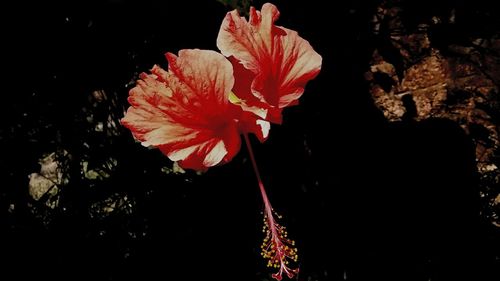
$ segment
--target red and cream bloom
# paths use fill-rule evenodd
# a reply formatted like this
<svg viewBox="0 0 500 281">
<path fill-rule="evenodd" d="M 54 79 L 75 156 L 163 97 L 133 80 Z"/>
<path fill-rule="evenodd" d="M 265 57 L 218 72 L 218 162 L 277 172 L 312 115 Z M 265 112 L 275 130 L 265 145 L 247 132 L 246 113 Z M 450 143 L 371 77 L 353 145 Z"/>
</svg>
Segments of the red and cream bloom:
<svg viewBox="0 0 500 281">
<path fill-rule="evenodd" d="M 240 133 L 244 136 L 264 203 L 264 242 L 262 246 L 262 256 L 268 260 L 268 266 L 279 270 L 272 277 L 281 281 L 283 273 L 292 279 L 298 272 L 298 268 L 294 269 L 290 266 L 297 263 L 297 250 L 292 240 L 288 238 L 286 228 L 280 225 L 277 220 L 260 176 L 247 133 L 254 133 L 262 142 L 267 138 L 271 122 L 281 123 L 281 110 L 285 107 L 297 104 L 307 82 L 315 77 L 321 69 L 322 58 L 312 47 L 293 30 L 274 25 L 280 14 L 274 5 L 268 3 L 263 5 L 261 12 L 251 7 L 249 21 L 239 15 L 236 10 L 228 13 L 223 21 L 217 40 L 217 45 L 223 54 L 206 50 L 180 50 L 178 56 L 167 52 L 168 72 L 155 65 L 149 74 L 143 73 L 134 88 L 130 90 L 128 101 L 131 105 L 121 121 L 144 146 L 157 147 L 173 161 L 178 161 L 181 167 L 202 170 L 231 161 L 241 147 Z"/>
<path fill-rule="evenodd" d="M 135 138 L 145 146 L 157 147 L 173 161 L 178 161 L 181 167 L 199 170 L 204 170 L 215 165 L 229 162 L 239 150 L 241 141 L 238 126 L 238 119 L 242 113 L 240 107 L 229 102 L 229 96 L 234 83 L 232 64 L 222 55 L 214 51 L 193 49 L 179 51 L 179 57 L 171 53 L 165 54 L 168 61 L 168 72 L 156 65 L 151 69 L 151 74 L 142 73 L 136 87 L 130 90 L 128 101 L 131 105 L 121 123 L 126 127 L 130 129 Z"/>
<path fill-rule="evenodd" d="M 279 16 L 279 11 L 273 4 L 267 3 L 262 6 L 262 10 L 258 11 L 251 7 L 250 14 L 248 21 L 235 10 L 228 13 L 222 23 L 217 40 L 217 45 L 222 54 L 230 58 L 235 70 L 235 85 L 233 90 L 236 96 L 241 100 L 243 110 L 252 112 L 261 118 L 276 123 L 281 123 L 281 108 L 297 104 L 299 97 L 303 94 L 306 83 L 317 75 L 321 68 L 322 58 L 311 46 L 308 42 L 299 36 L 297 32 L 274 24 Z"/>
</svg>

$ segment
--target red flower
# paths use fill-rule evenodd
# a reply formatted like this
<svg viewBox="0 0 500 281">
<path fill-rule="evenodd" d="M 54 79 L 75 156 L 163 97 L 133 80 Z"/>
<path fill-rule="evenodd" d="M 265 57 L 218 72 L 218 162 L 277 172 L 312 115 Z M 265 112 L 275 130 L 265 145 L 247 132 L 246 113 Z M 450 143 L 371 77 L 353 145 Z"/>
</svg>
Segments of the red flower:
<svg viewBox="0 0 500 281">
<path fill-rule="evenodd" d="M 320 72 L 322 60 L 321 56 L 313 50 L 309 43 L 298 35 L 296 31 L 274 25 L 279 16 L 279 12 L 274 5 L 267 3 L 262 6 L 262 13 L 251 7 L 249 21 L 239 15 L 236 10 L 228 13 L 223 21 L 217 40 L 217 45 L 223 55 L 231 58 L 235 71 L 235 82 L 234 93 L 242 102 L 242 108 L 274 123 L 281 123 L 281 111 L 284 107 L 297 104 L 307 82 L 315 77 Z"/>
<path fill-rule="evenodd" d="M 307 82 L 315 77 L 321 69 L 322 57 L 313 50 L 308 42 L 300 37 L 295 31 L 273 25 L 280 13 L 273 4 L 263 4 L 262 13 L 251 7 L 249 22 L 239 16 L 236 10 L 227 14 L 222 24 L 217 40 L 218 47 L 229 60 L 217 52 L 202 50 L 181 50 L 178 57 L 170 53 L 166 54 L 169 65 L 168 72 L 157 66 L 153 67 L 150 74 L 142 73 L 136 87 L 130 90 L 129 102 L 131 106 L 121 121 L 143 145 L 157 147 L 173 161 L 178 161 L 181 167 L 203 170 L 215 165 L 229 162 L 239 150 L 241 141 L 239 133 L 243 133 L 264 203 L 264 242 L 262 246 L 262 256 L 268 260 L 268 266 L 279 269 L 272 277 L 280 281 L 285 273 L 290 279 L 298 274 L 298 269 L 292 269 L 290 263 L 295 264 L 297 260 L 297 251 L 285 228 L 276 221 L 274 212 L 261 179 L 247 133 L 252 132 L 262 141 L 266 140 L 270 127 L 270 122 L 281 123 L 281 111 L 284 107 L 297 104 Z"/>
<path fill-rule="evenodd" d="M 128 101 L 131 105 L 121 123 L 131 130 L 135 138 L 141 141 L 143 145 L 157 147 L 173 161 L 179 161 L 180 167 L 202 170 L 212 166 L 230 161 L 239 150 L 241 142 L 238 129 L 237 120 L 241 114 L 241 108 L 229 102 L 229 95 L 234 83 L 232 64 L 219 53 L 213 51 L 193 49 L 195 50 L 181 50 L 178 57 L 170 53 L 165 54 L 169 64 L 168 72 L 157 66 L 151 70 L 152 74 L 142 73 L 136 87 L 130 90 Z"/>
</svg>

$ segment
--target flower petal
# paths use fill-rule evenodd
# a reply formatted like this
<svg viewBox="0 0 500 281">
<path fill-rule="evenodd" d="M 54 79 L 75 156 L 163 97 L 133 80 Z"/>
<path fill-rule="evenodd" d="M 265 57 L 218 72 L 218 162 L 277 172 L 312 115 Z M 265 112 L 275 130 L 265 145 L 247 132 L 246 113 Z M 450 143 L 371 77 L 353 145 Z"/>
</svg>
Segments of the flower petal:
<svg viewBox="0 0 500 281">
<path fill-rule="evenodd" d="M 240 117 L 238 125 L 239 125 L 239 131 L 243 133 L 251 133 L 255 134 L 258 139 L 263 143 L 268 137 L 270 129 L 270 124 L 269 122 L 259 118 L 258 116 L 251 112 L 243 112 Z"/>
<path fill-rule="evenodd" d="M 223 21 L 217 40 L 217 46 L 225 56 L 232 57 L 254 75 L 249 92 L 266 106 L 261 105 L 264 109 L 273 111 L 273 116 L 281 114 L 280 109 L 297 103 L 297 99 L 303 94 L 306 83 L 317 75 L 321 69 L 322 57 L 316 53 L 309 43 L 292 30 L 274 25 L 279 16 L 279 12 L 274 5 L 267 3 L 262 6 L 262 12 L 257 11 L 252 7 L 250 11 L 250 16 L 248 22 L 244 17 L 240 17 L 236 10 L 228 13 Z M 248 91 L 243 89 L 248 88 L 248 80 L 250 75 L 246 74 L 242 80 L 237 78 L 234 90 L 235 94 L 244 97 L 248 96 Z M 271 116 L 266 116 L 266 119 L 279 124 L 280 118 L 273 120 Z M 236 68 L 234 61 L 235 74 L 244 72 Z M 254 103 L 250 98 L 248 104 Z"/>
<path fill-rule="evenodd" d="M 157 147 L 173 161 L 178 161 L 182 168 L 204 169 L 222 163 L 230 161 L 240 148 L 240 141 L 236 121 L 240 113 L 233 104 L 228 103 L 228 96 L 234 84 L 233 72 L 231 63 L 218 53 L 213 51 L 196 50 L 181 50 L 178 57 L 168 52 L 166 56 L 169 62 L 169 71 L 164 70 L 157 66 L 153 67 L 152 74 L 142 74 L 136 86 L 130 90 L 129 102 L 131 105 L 121 123 L 131 130 L 135 138 L 141 141 L 143 145 Z"/>
<path fill-rule="evenodd" d="M 234 84 L 233 72 L 232 65 L 222 56 L 218 52 L 206 50 L 196 50 L 181 50 L 178 57 L 171 53 L 167 53 L 166 57 L 169 63 L 169 70 L 174 76 L 178 78 L 178 83 L 171 81 L 169 86 L 180 91 L 184 91 L 190 95 L 189 99 L 200 99 L 207 103 L 216 107 L 223 105 L 224 107 L 228 102 L 228 96 Z"/>
<path fill-rule="evenodd" d="M 233 127 L 233 134 L 231 134 L 232 138 L 218 139 L 214 138 L 202 143 L 200 143 L 184 148 L 176 150 L 167 145 L 159 147 L 161 151 L 169 157 L 173 161 L 179 161 L 179 165 L 184 168 L 188 168 L 198 170 L 205 170 L 220 163 L 225 163 L 231 160 L 234 155 L 239 151 L 240 145 L 239 135 L 238 134 L 235 127 Z M 234 138 L 235 135 L 238 138 Z"/>
</svg>

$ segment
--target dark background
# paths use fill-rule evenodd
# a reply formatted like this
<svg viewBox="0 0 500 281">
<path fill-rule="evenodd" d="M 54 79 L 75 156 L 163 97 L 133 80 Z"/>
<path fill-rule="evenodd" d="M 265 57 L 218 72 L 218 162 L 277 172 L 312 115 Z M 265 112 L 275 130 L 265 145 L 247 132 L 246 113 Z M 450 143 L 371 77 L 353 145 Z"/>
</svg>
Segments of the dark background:
<svg viewBox="0 0 500 281">
<path fill-rule="evenodd" d="M 244 146 L 232 163 L 211 169 L 204 175 L 167 173 L 161 168 L 173 165 L 157 150 L 149 150 L 136 143 L 126 129 L 95 131 L 95 123 L 122 118 L 128 93 L 139 73 L 156 64 L 166 67 L 165 53 L 187 48 L 216 49 L 215 41 L 223 16 L 231 8 L 216 1 L 78 1 L 68 4 L 19 2 L 1 9 L 3 85 L 0 121 L 0 280 L 271 280 L 258 251 L 261 241 L 261 203 L 255 178 Z M 378 1 L 275 1 L 282 15 L 278 24 L 298 31 L 323 57 L 322 74 L 308 84 L 300 105 L 285 110 L 283 125 L 273 127 L 268 142 L 261 144 L 254 140 L 256 156 L 272 202 L 298 246 L 301 271 L 298 280 L 499 280 L 499 230 L 481 218 L 478 185 L 473 143 L 456 124 L 443 120 L 388 123 L 370 98 L 364 76 L 377 40 L 371 33 L 370 23 Z M 408 21 L 455 8 L 461 16 L 457 31 L 439 34 L 439 42 L 458 40 L 473 33 L 498 32 L 495 10 L 485 1 L 405 1 Z M 29 174 L 40 171 L 39 159 L 54 151 L 60 158 L 67 183 L 60 186 L 57 207 L 53 208 L 31 198 L 28 192 Z M 108 170 L 109 177 L 90 179 L 82 174 L 82 160 L 97 169 L 110 159 L 117 160 Z M 105 200 L 129 201 L 108 214 L 98 210 Z M 105 100 L 92 97 L 98 89 L 107 94 Z M 253 5 L 260 8 L 263 1 L 254 1 Z"/>
</svg>

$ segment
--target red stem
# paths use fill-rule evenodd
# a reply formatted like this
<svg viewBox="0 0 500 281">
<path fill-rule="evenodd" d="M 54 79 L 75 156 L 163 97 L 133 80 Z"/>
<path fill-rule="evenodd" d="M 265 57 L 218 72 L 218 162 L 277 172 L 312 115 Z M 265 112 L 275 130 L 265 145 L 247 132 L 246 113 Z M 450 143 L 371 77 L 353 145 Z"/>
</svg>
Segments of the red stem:
<svg viewBox="0 0 500 281">
<path fill-rule="evenodd" d="M 249 138 L 247 134 L 243 134 L 244 138 L 250 157 L 252 164 L 258 183 L 262 198 L 264 202 L 266 213 L 269 221 L 274 223 L 273 221 L 272 206 L 271 206 L 263 183 L 258 168 L 253 151 Z"/>
</svg>

